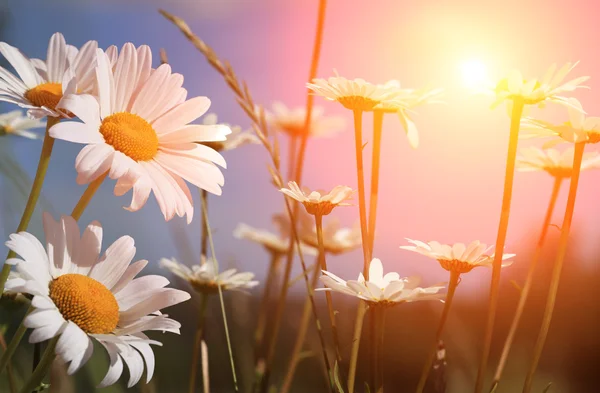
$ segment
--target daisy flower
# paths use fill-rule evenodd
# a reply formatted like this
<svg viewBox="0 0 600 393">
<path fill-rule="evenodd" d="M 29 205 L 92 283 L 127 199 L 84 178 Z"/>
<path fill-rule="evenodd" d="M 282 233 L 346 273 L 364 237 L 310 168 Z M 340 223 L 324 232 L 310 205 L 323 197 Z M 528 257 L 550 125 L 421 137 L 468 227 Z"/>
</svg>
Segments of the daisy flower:
<svg viewBox="0 0 600 393">
<path fill-rule="evenodd" d="M 342 227 L 340 221 L 336 219 L 332 219 L 325 224 L 322 231 L 323 237 L 323 244 L 325 252 L 336 255 L 351 251 L 360 247 L 362 243 L 360 224 L 356 223 L 352 228 Z M 300 213 L 299 210 L 297 219 L 300 223 L 299 234 L 301 241 L 305 244 L 317 250 L 319 246 L 316 228 L 313 221 L 307 213 Z"/>
<path fill-rule="evenodd" d="M 586 117 L 581 104 L 576 98 L 570 98 L 568 107 L 569 121 L 562 124 L 556 125 L 540 120 L 529 118 L 523 119 L 521 123 L 524 131 L 522 138 L 545 137 L 554 137 L 543 147 L 550 147 L 563 142 L 569 142 L 573 143 L 582 142 L 592 144 L 600 142 L 600 117 Z"/>
<path fill-rule="evenodd" d="M 266 113 L 266 119 L 272 127 L 292 137 L 300 137 L 304 134 L 304 130 L 306 114 L 306 107 L 289 108 L 279 101 L 272 104 L 272 111 Z M 313 107 L 311 114 L 311 120 L 308 132 L 310 137 L 330 137 L 342 131 L 346 125 L 346 121 L 343 117 L 335 116 L 325 116 L 323 107 Z"/>
<path fill-rule="evenodd" d="M 224 141 L 203 142 L 202 144 L 211 148 L 218 152 L 232 150 L 247 144 L 260 144 L 258 137 L 249 131 L 243 132 L 240 126 L 230 126 L 226 124 L 222 124 L 223 126 L 230 127 L 231 132 Z M 217 125 L 217 114 L 211 113 L 203 117 L 203 124 L 211 126 Z"/>
<path fill-rule="evenodd" d="M 536 171 L 545 171 L 554 177 L 561 178 L 567 178 L 571 177 L 574 158 L 574 148 L 571 147 L 561 153 L 561 152 L 555 149 L 547 149 L 545 150 L 535 147 L 520 149 L 520 155 L 517 159 L 516 164 L 519 171 L 527 172 Z M 596 152 L 584 153 L 581 170 L 600 168 L 600 154 Z"/>
<path fill-rule="evenodd" d="M 336 76 L 325 79 L 314 78 L 312 83 L 307 83 L 307 88 L 311 90 L 316 94 L 322 96 L 331 101 L 337 101 L 346 108 L 351 110 L 370 111 L 380 105 L 395 101 L 400 94 L 398 82 L 393 80 L 383 84 L 373 84 L 359 78 L 351 80 L 339 76 L 335 70 L 334 71 Z"/>
<path fill-rule="evenodd" d="M 55 351 L 64 362 L 69 363 L 68 373 L 73 374 L 89 360 L 93 351 L 93 340 L 98 341 L 107 351 L 110 357 L 109 371 L 99 385 L 103 387 L 115 383 L 123 373 L 123 361 L 129 367 L 129 388 L 140 380 L 146 364 L 147 382 L 153 377 L 155 359 L 150 345 L 162 345 L 157 341 L 148 339 L 144 331 L 156 330 L 179 333 L 180 324 L 160 313 L 161 309 L 188 300 L 191 295 L 182 291 L 165 287 L 169 282 L 165 277 L 152 275 L 134 278 L 147 264 L 146 259 L 131 263 L 136 251 L 133 239 L 127 235 L 118 239 L 100 256 L 103 232 L 99 222 L 93 221 L 81 235 L 76 220 L 69 216 L 64 216 L 57 222 L 47 213 L 43 217 L 47 248 L 34 236 L 26 232 L 12 234 L 6 243 L 7 247 L 21 257 L 8 259 L 7 264 L 15 265 L 20 277 L 9 280 L 6 285 L 9 290 L 33 296 L 32 303 L 33 311 L 25 317 L 24 323 L 26 327 L 33 329 L 29 339 L 30 343 L 39 343 L 59 336 Z"/>
<path fill-rule="evenodd" d="M 45 125 L 38 119 L 31 119 L 25 116 L 23 116 L 21 110 L 16 110 L 4 114 L 0 114 L 0 137 L 9 134 L 15 135 L 31 139 L 37 139 L 38 135 L 27 130 L 43 127 Z"/>
<path fill-rule="evenodd" d="M 525 80 L 519 71 L 514 70 L 505 78 L 498 83 L 494 90 L 496 97 L 496 101 L 492 106 L 493 108 L 505 100 L 513 100 L 518 97 L 523 100 L 525 104 L 543 106 L 546 100 L 570 106 L 567 98 L 561 95 L 565 93 L 571 92 L 578 88 L 582 88 L 581 84 L 589 79 L 589 76 L 580 77 L 564 82 L 567 75 L 578 63 L 567 63 L 562 68 L 557 71 L 556 63 L 552 65 L 541 80 L 533 79 L 529 80 Z"/>
<path fill-rule="evenodd" d="M 187 92 L 182 86 L 183 80 L 182 74 L 172 73 L 169 64 L 163 64 L 155 70 L 150 69 L 151 61 L 139 61 L 139 52 L 147 52 L 147 57 L 152 57 L 147 47 L 136 48 L 128 42 L 118 55 L 114 68 L 110 64 L 110 59 L 102 50 L 98 50 L 96 71 L 99 95 L 98 100 L 90 95 L 71 95 L 65 99 L 64 107 L 84 122 L 63 122 L 52 127 L 49 134 L 55 138 L 86 145 L 76 159 L 77 180 L 79 184 L 89 183 L 106 173 L 113 179 L 117 179 L 114 194 L 121 196 L 133 188 L 132 203 L 126 209 L 136 211 L 143 207 L 152 191 L 165 218 L 187 215 L 187 222 L 191 222 L 193 215 L 192 197 L 185 180 L 206 191 L 219 195 L 224 181 L 224 176 L 215 164 L 226 167 L 225 160 L 217 151 L 196 142 L 224 141 L 230 131 L 229 127 L 218 125 L 192 125 L 188 124 L 205 113 L 211 104 L 207 97 L 197 97 L 186 100 Z"/>
<path fill-rule="evenodd" d="M 81 50 L 66 44 L 64 37 L 59 33 L 55 33 L 50 39 L 45 62 L 38 59 L 30 59 L 25 56 L 16 48 L 4 42 L 0 42 L 0 52 L 13 67 L 19 78 L 0 66 L 0 101 L 10 102 L 28 110 L 28 115 L 33 118 L 41 118 L 46 116 L 55 117 L 67 116 L 66 112 L 62 111 L 64 100 L 69 93 L 91 93 L 94 85 L 94 67 L 97 45 L 97 41 L 89 41 L 82 46 Z"/>
<path fill-rule="evenodd" d="M 417 148 L 419 143 L 419 137 L 416 125 L 411 119 L 406 111 L 418 106 L 430 103 L 440 103 L 437 99 L 441 93 L 443 89 L 424 89 L 420 90 L 410 89 L 401 89 L 398 81 L 389 81 L 388 84 L 397 86 L 397 95 L 395 99 L 382 102 L 373 109 L 387 113 L 396 113 L 399 117 L 401 123 L 406 133 L 409 143 L 412 148 Z"/>
<path fill-rule="evenodd" d="M 303 203 L 308 213 L 314 215 L 327 215 L 337 206 L 349 206 L 350 204 L 342 202 L 352 197 L 354 192 L 350 187 L 338 185 L 327 194 L 322 195 L 322 193 L 315 191 L 309 192 L 308 195 L 300 189 L 296 182 L 292 181 L 288 183 L 289 190 L 288 188 L 283 188 L 279 190 L 289 197 L 294 199 L 299 202 Z"/>
<path fill-rule="evenodd" d="M 241 222 L 234 230 L 234 237 L 252 241 L 261 245 L 269 252 L 276 255 L 279 254 L 279 255 L 287 253 L 289 245 L 289 223 L 284 228 L 284 225 L 280 225 L 279 235 L 265 230 L 257 229 Z M 316 249 L 302 245 L 302 251 L 303 255 L 316 255 Z"/>
<path fill-rule="evenodd" d="M 479 266 L 491 267 L 494 259 L 494 254 L 489 255 L 488 253 L 493 250 L 494 246 L 488 246 L 478 241 L 474 241 L 467 245 L 460 243 L 449 245 L 441 244 L 435 241 L 425 242 L 414 240 L 406 239 L 413 246 L 400 246 L 401 249 L 416 252 L 431 258 L 436 259 L 445 270 L 461 274 L 466 273 Z M 515 257 L 515 254 L 503 254 L 502 261 Z M 502 264 L 503 267 L 512 264 L 511 260 Z"/>
<path fill-rule="evenodd" d="M 365 280 L 364 276 L 360 272 L 358 280 L 353 280 L 345 281 L 332 273 L 324 270 L 320 279 L 327 288 L 316 290 L 329 290 L 357 297 L 368 302 L 372 306 L 392 306 L 400 303 L 424 300 L 440 300 L 444 295 L 437 293 L 445 287 L 443 286 L 435 286 L 424 288 L 418 287 L 421 278 L 416 277 L 400 278 L 399 273 L 391 273 L 383 274 L 383 267 L 380 259 L 374 258 L 369 265 L 369 281 Z"/>
<path fill-rule="evenodd" d="M 207 294 L 213 294 L 218 292 L 218 288 L 220 285 L 222 290 L 240 290 L 253 288 L 260 283 L 254 280 L 254 273 L 248 272 L 238 273 L 236 269 L 229 269 L 223 272 L 219 273 L 215 270 L 215 264 L 213 260 L 209 259 L 205 260 L 203 264 L 191 266 L 191 268 L 172 259 L 162 258 L 160 261 L 160 266 L 167 269 L 172 273 L 188 282 L 197 292 Z"/>
</svg>

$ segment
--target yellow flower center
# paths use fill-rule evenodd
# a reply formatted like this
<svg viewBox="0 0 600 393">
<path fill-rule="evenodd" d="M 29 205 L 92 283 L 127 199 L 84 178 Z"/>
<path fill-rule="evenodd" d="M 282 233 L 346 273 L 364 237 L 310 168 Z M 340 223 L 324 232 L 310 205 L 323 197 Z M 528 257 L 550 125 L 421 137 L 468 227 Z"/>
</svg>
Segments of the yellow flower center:
<svg viewBox="0 0 600 393">
<path fill-rule="evenodd" d="M 452 260 L 443 259 L 439 259 L 438 261 L 442 267 L 446 270 L 451 272 L 455 272 L 460 274 L 469 272 L 478 265 L 470 264 L 470 263 L 454 259 Z"/>
<path fill-rule="evenodd" d="M 89 277 L 78 274 L 67 274 L 54 279 L 49 286 L 49 296 L 65 319 L 74 323 L 85 332 L 89 334 L 107 334 L 113 332 L 119 320 L 119 306 L 112 292 L 101 283 Z"/>
<path fill-rule="evenodd" d="M 345 97 L 340 97 L 337 99 L 342 105 L 348 109 L 353 110 L 371 111 L 374 107 L 381 102 L 373 99 L 361 96 L 347 96 Z"/>
<path fill-rule="evenodd" d="M 50 109 L 55 110 L 57 105 L 62 97 L 62 87 L 61 83 L 50 82 L 41 84 L 25 92 L 25 97 L 29 102 L 35 106 L 40 107 L 44 106 Z"/>
<path fill-rule="evenodd" d="M 156 133 L 148 122 L 139 116 L 128 112 L 119 112 L 105 118 L 102 123 L 99 130 L 103 136 L 107 144 L 113 146 L 115 150 L 119 151 L 136 161 L 147 161 L 153 159 L 158 151 L 159 142 Z"/>
<path fill-rule="evenodd" d="M 544 168 L 546 172 L 555 177 L 560 178 L 569 178 L 572 176 L 572 172 L 573 172 L 572 168 L 562 167 L 547 167 L 545 168 Z"/>
<path fill-rule="evenodd" d="M 215 281 L 208 281 L 190 280 L 191 286 L 198 292 L 204 294 L 213 294 L 218 293 L 218 283 Z M 227 288 L 222 284 L 220 289 L 224 290 Z"/>
<path fill-rule="evenodd" d="M 312 215 L 327 215 L 331 213 L 331 211 L 338 205 L 332 203 L 328 201 L 322 201 L 318 202 L 303 202 L 307 212 Z"/>
<path fill-rule="evenodd" d="M 590 144 L 600 143 L 600 133 L 596 132 L 588 132 L 587 135 L 588 138 L 587 143 Z"/>
</svg>

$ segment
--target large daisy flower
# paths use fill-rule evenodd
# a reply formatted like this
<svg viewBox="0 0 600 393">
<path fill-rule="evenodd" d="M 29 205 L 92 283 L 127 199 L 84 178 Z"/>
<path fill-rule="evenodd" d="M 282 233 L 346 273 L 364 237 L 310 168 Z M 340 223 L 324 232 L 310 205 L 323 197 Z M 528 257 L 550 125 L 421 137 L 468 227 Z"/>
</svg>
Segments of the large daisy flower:
<svg viewBox="0 0 600 393">
<path fill-rule="evenodd" d="M 478 241 L 474 241 L 467 245 L 462 243 L 458 243 L 451 245 L 441 244 L 435 241 L 425 242 L 414 240 L 406 239 L 412 246 L 400 246 L 401 249 L 407 250 L 419 253 L 433 259 L 436 259 L 445 270 L 461 274 L 466 273 L 479 266 L 492 267 L 494 259 L 494 253 L 488 254 L 493 250 L 494 246 L 488 246 Z M 515 256 L 515 254 L 503 254 L 502 258 L 503 262 Z M 513 261 L 508 261 L 502 263 L 502 267 L 510 265 Z"/>
<path fill-rule="evenodd" d="M 113 179 L 118 179 L 114 194 L 121 196 L 133 188 L 132 202 L 128 210 L 137 211 L 144 205 L 152 191 L 166 220 L 170 220 L 176 214 L 181 217 L 187 215 L 188 224 L 192 220 L 193 212 L 192 197 L 185 180 L 206 191 L 219 195 L 224 181 L 223 175 L 215 163 L 225 168 L 226 164 L 222 156 L 213 149 L 195 142 L 223 141 L 230 132 L 228 127 L 220 125 L 192 125 L 188 124 L 205 113 L 211 104 L 207 97 L 197 97 L 187 100 L 187 91 L 182 87 L 183 75 L 172 73 L 169 64 L 164 64 L 151 71 L 150 60 L 141 62 L 133 44 L 127 43 L 120 52 L 113 68 L 110 59 L 102 50 L 98 50 L 96 71 L 99 96 L 97 101 L 92 95 L 72 95 L 66 98 L 64 107 L 84 122 L 63 122 L 51 128 L 50 133 L 52 137 L 78 143 L 86 144 L 76 159 L 77 180 L 79 184 L 89 183 L 106 173 Z"/>
<path fill-rule="evenodd" d="M 165 287 L 169 282 L 165 277 L 152 275 L 134 278 L 147 264 L 146 259 L 131 263 L 136 251 L 133 239 L 127 235 L 118 239 L 100 256 L 103 232 L 99 222 L 91 222 L 81 235 L 77 223 L 72 217 L 64 216 L 57 223 L 47 212 L 44 216 L 44 227 L 47 245 L 46 250 L 37 238 L 26 232 L 12 234 L 6 245 L 23 259 L 13 258 L 6 261 L 15 266 L 20 276 L 9 280 L 6 285 L 7 289 L 34 296 L 31 304 L 34 309 L 24 320 L 25 327 L 33 329 L 29 339 L 30 343 L 38 343 L 59 336 L 55 352 L 64 362 L 69 363 L 68 373 L 73 374 L 90 359 L 93 351 L 92 338 L 104 346 L 110 357 L 110 366 L 107 374 L 100 384 L 101 388 L 115 383 L 122 374 L 124 361 L 129 369 L 129 388 L 137 383 L 143 374 L 145 362 L 148 381 L 152 378 L 155 360 L 150 345 L 161 345 L 159 341 L 151 340 L 142 332 L 152 330 L 179 333 L 180 324 L 160 313 L 160 309 L 188 300 L 191 295 L 182 291 Z"/>
<path fill-rule="evenodd" d="M 574 156 L 574 148 L 571 147 L 561 152 L 555 149 L 541 149 L 536 147 L 520 148 L 520 154 L 516 161 L 517 169 L 524 172 L 540 171 L 544 171 L 554 177 L 563 178 L 568 178 L 572 175 Z M 600 168 L 600 153 L 596 152 L 584 153 L 581 166 L 581 170 Z"/>
<path fill-rule="evenodd" d="M 550 101 L 570 106 L 569 99 L 562 94 L 571 92 L 578 88 L 586 87 L 581 84 L 589 79 L 589 76 L 583 76 L 564 82 L 566 77 L 578 63 L 566 63 L 563 67 L 558 70 L 555 63 L 551 66 L 541 80 L 535 79 L 525 80 L 520 72 L 516 70 L 511 71 L 506 78 L 502 79 L 494 89 L 496 101 L 492 106 L 493 108 L 505 100 L 513 100 L 516 98 L 522 99 L 525 104 L 542 106 L 546 101 Z"/>
<path fill-rule="evenodd" d="M 319 278 L 327 288 L 320 290 L 329 290 L 357 297 L 368 302 L 371 306 L 392 306 L 400 303 L 424 300 L 439 300 L 444 296 L 438 293 L 445 286 L 435 286 L 423 288 L 419 287 L 420 278 L 416 277 L 400 278 L 399 274 L 394 272 L 383 274 L 383 265 L 379 259 L 374 258 L 369 265 L 369 279 L 366 281 L 362 273 L 359 274 L 358 280 L 352 280 L 346 281 L 332 273 L 327 271 L 323 271 L 324 275 Z"/>
<path fill-rule="evenodd" d="M 19 78 L 0 66 L 0 100 L 16 104 L 23 108 L 28 109 L 28 115 L 34 118 L 41 118 L 46 116 L 57 117 L 66 116 L 63 105 L 65 96 L 74 93 L 91 93 L 94 85 L 94 67 L 97 45 L 97 41 L 89 41 L 82 46 L 81 50 L 66 44 L 64 37 L 59 33 L 55 33 L 50 40 L 48 48 L 46 61 L 26 58 L 17 48 L 0 41 L 0 52 L 14 68 Z"/>
<path fill-rule="evenodd" d="M 28 130 L 43 127 L 43 123 L 38 119 L 31 119 L 23 115 L 23 113 L 19 110 L 15 110 L 7 113 L 0 114 L 0 136 L 9 135 L 15 135 L 31 139 L 37 139 L 39 135 Z"/>
</svg>

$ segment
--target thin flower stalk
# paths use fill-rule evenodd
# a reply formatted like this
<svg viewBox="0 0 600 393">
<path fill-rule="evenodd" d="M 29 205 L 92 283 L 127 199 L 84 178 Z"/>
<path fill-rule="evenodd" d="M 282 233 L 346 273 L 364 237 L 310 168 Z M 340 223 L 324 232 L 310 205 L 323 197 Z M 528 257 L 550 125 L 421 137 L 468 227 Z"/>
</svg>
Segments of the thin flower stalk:
<svg viewBox="0 0 600 393">
<path fill-rule="evenodd" d="M 532 387 L 534 375 L 538 365 L 544 346 L 552 319 L 555 304 L 562 270 L 566 254 L 575 205 L 580 175 L 582 161 L 585 148 L 585 142 L 579 142 L 575 146 L 573 169 L 565 213 L 561 230 L 561 235 L 559 241 L 557 254 L 552 274 L 548 296 L 541 327 L 538 336 L 534 349 L 533 358 L 528 371 L 523 390 L 523 393 L 529 393 Z"/>
<path fill-rule="evenodd" d="M 374 122 L 373 131 L 372 171 L 371 176 L 370 204 L 368 217 L 368 228 L 367 232 L 369 236 L 370 255 L 373 255 L 374 250 L 375 232 L 379 186 L 381 150 L 382 129 L 384 112 L 376 109 L 373 113 Z"/>
<path fill-rule="evenodd" d="M 370 253 L 369 239 L 367 225 L 366 198 L 365 192 L 364 177 L 362 132 L 362 110 L 356 109 L 354 113 L 355 143 L 358 185 L 359 201 L 359 208 L 364 261 L 363 274 L 366 280 L 368 280 Z"/>
<path fill-rule="evenodd" d="M 196 390 L 196 383 L 198 363 L 200 356 L 204 332 L 204 325 L 209 295 L 205 294 L 201 294 L 200 299 L 200 304 L 198 312 L 198 318 L 194 340 L 190 374 L 188 393 L 194 393 Z"/>
<path fill-rule="evenodd" d="M 376 369 L 374 391 L 376 393 L 384 393 L 384 357 L 383 353 L 384 343 L 385 321 L 386 311 L 386 307 L 375 307 L 373 310 L 376 317 L 376 335 L 377 337 L 375 350 L 376 356 Z"/>
<path fill-rule="evenodd" d="M 38 387 L 49 370 L 52 363 L 56 357 L 55 349 L 58 342 L 60 336 L 56 336 L 49 342 L 39 364 L 37 366 L 35 370 L 32 374 L 29 379 L 21 389 L 19 392 L 22 393 L 29 393 L 33 391 Z"/>
<path fill-rule="evenodd" d="M 78 221 L 94 195 L 108 174 L 108 171 L 106 173 L 90 183 L 73 209 L 71 215 L 76 221 Z M 0 374 L 9 362 L 21 341 L 27 329 L 24 324 L 24 320 L 23 318 L 8 346 L 7 351 L 5 351 L 0 359 Z M 34 369 L 37 369 L 38 364 L 34 361 Z M 30 307 L 27 314 L 34 308 Z"/>
<path fill-rule="evenodd" d="M 332 332 L 337 363 L 342 365 L 339 336 L 337 326 L 335 319 L 335 312 L 334 310 L 331 292 L 327 290 L 326 294 L 326 300 Z M 315 215 L 316 228 L 319 250 L 318 258 L 319 257 L 318 263 L 321 269 L 325 271 L 328 271 L 323 239 L 323 234 L 322 215 Z"/>
<path fill-rule="evenodd" d="M 300 357 L 305 340 L 311 316 L 311 305 L 310 300 L 308 297 L 305 302 L 303 311 L 295 343 L 292 351 L 290 363 L 286 372 L 280 393 L 288 393 L 291 387 L 297 366 L 301 358 Z M 316 287 L 320 273 L 318 266 L 315 269 L 311 278 L 311 284 L 313 288 Z"/>
<path fill-rule="evenodd" d="M 495 247 L 495 257 L 493 262 L 487 320 L 485 329 L 483 347 L 480 360 L 475 390 L 476 393 L 481 393 L 484 383 L 487 366 L 493 335 L 493 330 L 498 302 L 499 294 L 499 288 L 503 254 L 508 228 L 512 196 L 512 192 L 518 144 L 520 123 L 524 107 L 524 100 L 520 97 L 514 97 L 513 102 L 508 151 L 507 156 L 504 187 L 503 196 L 499 226 Z"/>
<path fill-rule="evenodd" d="M 420 379 L 416 391 L 418 393 L 422 393 L 424 389 L 438 350 L 439 343 L 441 339 L 453 301 L 454 295 L 460 279 L 460 273 L 455 271 L 451 271 L 444 307 L 436 333 L 433 347 L 428 356 L 422 371 Z"/>
<path fill-rule="evenodd" d="M 50 160 L 54 144 L 54 139 L 49 134 L 50 128 L 59 122 L 61 118 L 55 117 L 47 117 L 46 129 L 36 173 L 25 209 L 18 226 L 16 232 L 20 232 L 26 230 L 36 207 L 42 188 Z M 0 298 L 4 291 L 4 287 L 11 269 L 11 265 L 4 264 L 0 276 Z M 15 258 L 14 252 L 10 251 L 5 259 Z"/>
<path fill-rule="evenodd" d="M 17 385 L 15 377 L 13 372 L 13 368 L 11 363 L 9 363 L 7 367 L 8 380 L 9 388 L 10 393 L 17 393 Z M 0 346 L 4 352 L 8 348 L 4 339 L 4 329 L 0 328 Z"/>
<path fill-rule="evenodd" d="M 353 334 L 351 352 L 350 360 L 349 364 L 348 383 L 348 393 L 354 393 L 356 370 L 357 364 L 363 325 L 366 312 L 369 307 L 366 301 L 361 300 L 358 307 L 357 312 Z"/>
<path fill-rule="evenodd" d="M 201 254 L 200 263 L 202 264 L 206 263 L 206 259 L 201 257 L 207 257 L 208 245 L 208 230 L 206 224 L 206 220 L 201 220 Z M 200 193 L 201 203 L 206 206 L 206 210 L 208 211 L 208 195 L 207 191 L 199 188 Z"/>
<path fill-rule="evenodd" d="M 217 286 L 225 332 L 231 369 L 232 371 L 232 376 L 235 392 L 239 391 L 237 376 L 233 355 L 225 307 L 221 282 L 217 280 Z M 202 212 L 206 227 L 212 260 L 214 264 L 215 272 L 219 271 L 218 269 L 218 265 L 210 224 L 209 222 L 206 201 L 202 201 Z"/>
<path fill-rule="evenodd" d="M 298 147 L 298 136 L 289 136 L 288 153 L 288 175 L 287 177 L 288 181 L 295 180 L 294 178 L 296 173 L 296 163 L 297 163 L 296 159 L 298 151 L 297 147 Z"/>
<path fill-rule="evenodd" d="M 201 52 L 212 67 L 223 76 L 227 84 L 235 94 L 238 103 L 251 120 L 253 124 L 253 128 L 257 136 L 266 149 L 272 161 L 271 174 L 277 187 L 281 188 L 283 184 L 280 167 L 279 147 L 276 134 L 273 135 L 273 143 L 268 138 L 269 134 L 263 108 L 255 104 L 245 83 L 240 83 L 230 64 L 222 62 L 212 48 L 194 34 L 186 23 L 180 18 L 174 16 L 163 10 L 158 10 L 163 16 L 177 26 L 190 42 Z M 306 272 L 306 267 L 298 236 L 294 212 L 286 199 L 286 210 L 291 222 L 293 240 L 299 249 L 298 253 L 304 274 L 305 281 L 313 309 L 313 313 L 316 317 L 316 310 L 313 295 L 310 289 L 310 284 Z M 291 260 L 293 256 L 293 250 L 290 246 L 290 251 L 288 252 L 283 284 L 281 302 L 284 303 L 287 295 L 287 289 L 291 272 Z M 325 363 L 328 368 L 328 374 L 331 374 L 324 341 L 318 320 L 315 318 L 322 347 Z M 264 378 L 263 386 L 268 386 L 269 369 L 267 364 Z M 276 318 L 273 337 L 277 337 L 280 322 Z M 320 10 L 325 8 L 323 3 Z M 298 165 L 297 171 L 302 167 Z M 310 125 L 310 120 L 305 123 Z M 307 115 L 311 112 L 307 109 Z M 326 0 L 321 0 L 324 4 Z"/>
<path fill-rule="evenodd" d="M 277 282 L 279 266 L 283 255 L 276 252 L 272 252 L 268 271 L 262 298 L 257 319 L 257 325 L 255 333 L 255 353 L 258 354 L 264 343 L 264 338 L 265 336 L 268 317 L 269 305 L 272 297 L 271 293 L 273 289 L 275 289 Z"/>
<path fill-rule="evenodd" d="M 561 187 L 563 181 L 563 177 L 556 177 L 554 183 L 549 203 L 544 220 L 542 228 L 528 271 L 525 283 L 520 292 L 519 302 L 507 337 L 503 349 L 495 374 L 491 391 L 494 391 L 499 383 L 503 371 L 521 318 L 524 310 L 533 281 L 538 262 L 541 256 L 548 230 L 550 226 L 555 206 Z"/>
</svg>

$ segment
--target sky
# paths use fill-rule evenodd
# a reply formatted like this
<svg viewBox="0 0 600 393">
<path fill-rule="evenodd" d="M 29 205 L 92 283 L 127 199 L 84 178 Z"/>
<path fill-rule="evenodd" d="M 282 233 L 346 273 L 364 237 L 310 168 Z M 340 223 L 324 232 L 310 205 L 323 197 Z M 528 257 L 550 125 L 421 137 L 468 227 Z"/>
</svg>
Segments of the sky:
<svg viewBox="0 0 600 393">
<path fill-rule="evenodd" d="M 505 1 L 492 7 L 486 2 L 461 0 L 450 2 L 349 1 L 335 0 L 328 3 L 319 77 L 332 76 L 334 69 L 347 78 L 359 77 L 378 84 L 396 78 L 406 87 L 443 87 L 445 103 L 420 107 L 414 117 L 422 142 L 417 150 L 410 149 L 398 118 L 389 115 L 384 120 L 378 224 L 374 256 L 381 258 L 386 270 L 398 271 L 403 277 L 419 273 L 429 285 L 447 278 L 435 262 L 398 248 L 408 238 L 446 242 L 495 241 L 500 211 L 509 122 L 505 108 L 490 109 L 491 99 L 475 95 L 464 86 L 461 65 L 475 59 L 485 64 L 490 78 L 497 79 L 516 67 L 526 78 L 541 77 L 551 64 L 581 61 L 571 76 L 591 75 L 590 89 L 575 93 L 590 116 L 600 112 L 600 101 L 596 100 L 600 82 L 593 73 L 600 68 L 600 58 L 592 38 L 600 35 L 600 28 L 588 1 Z M 5 17 L 0 38 L 32 57 L 44 57 L 49 37 L 56 31 L 64 33 L 68 44 L 80 45 L 93 38 L 103 47 L 131 42 L 150 45 L 154 53 L 154 66 L 158 65 L 158 49 L 165 48 L 174 71 L 184 74 L 188 96 L 207 95 L 221 121 L 249 128 L 250 124 L 222 79 L 174 26 L 157 13 L 159 7 L 184 18 L 193 30 L 233 66 L 236 73 L 247 82 L 255 100 L 268 108 L 275 100 L 291 106 L 304 106 L 318 1 L 233 0 L 225 1 L 23 1 L 0 4 Z M 268 256 L 259 246 L 233 238 L 232 231 L 239 222 L 272 230 L 271 216 L 283 210 L 282 196 L 269 182 L 267 154 L 261 146 L 249 146 L 224 154 L 228 163 L 222 197 L 210 197 L 209 206 L 218 258 L 225 266 L 236 266 L 264 277 Z M 80 221 L 83 225 L 98 218 L 105 228 L 105 245 L 125 234 L 135 238 L 138 256 L 155 264 L 162 257 L 179 256 L 173 237 L 173 228 L 183 228 L 197 254 L 199 250 L 200 226 L 199 208 L 189 227 L 180 218 L 166 224 L 153 197 L 139 213 L 123 211 L 131 196 L 115 197 L 112 193 L 113 181 L 104 183 Z M 326 113 L 347 117 L 346 131 L 332 138 L 309 140 L 303 183 L 312 189 L 329 189 L 339 184 L 357 188 L 351 112 L 317 96 L 314 103 L 325 108 Z M 553 181 L 545 173 L 517 173 L 506 252 L 529 249 L 539 230 Z M 85 188 L 75 184 L 74 160 L 81 146 L 59 141 L 56 145 L 43 193 L 58 213 L 69 213 Z M 576 251 L 588 257 L 597 256 L 600 208 L 598 201 L 600 171 L 583 173 L 573 222 L 580 239 Z M 33 176 L 42 142 L 10 138 L 11 149 L 26 171 Z M 360 251 L 330 259 L 331 270 L 347 279 L 355 279 L 362 266 Z M 488 291 L 490 270 L 477 269 L 463 280 L 464 294 Z M 566 121 L 566 109 L 550 103 L 545 110 L 532 110 L 532 116 L 559 122 Z M 358 206 L 336 209 L 332 215 L 351 226 L 358 218 Z M 561 195 L 553 223 L 560 224 L 566 198 L 566 188 Z M 364 116 L 365 143 L 370 141 L 371 115 Z M 541 145 L 540 141 L 527 141 L 520 145 Z M 13 108 L 1 105 L 2 112 Z"/>
</svg>

